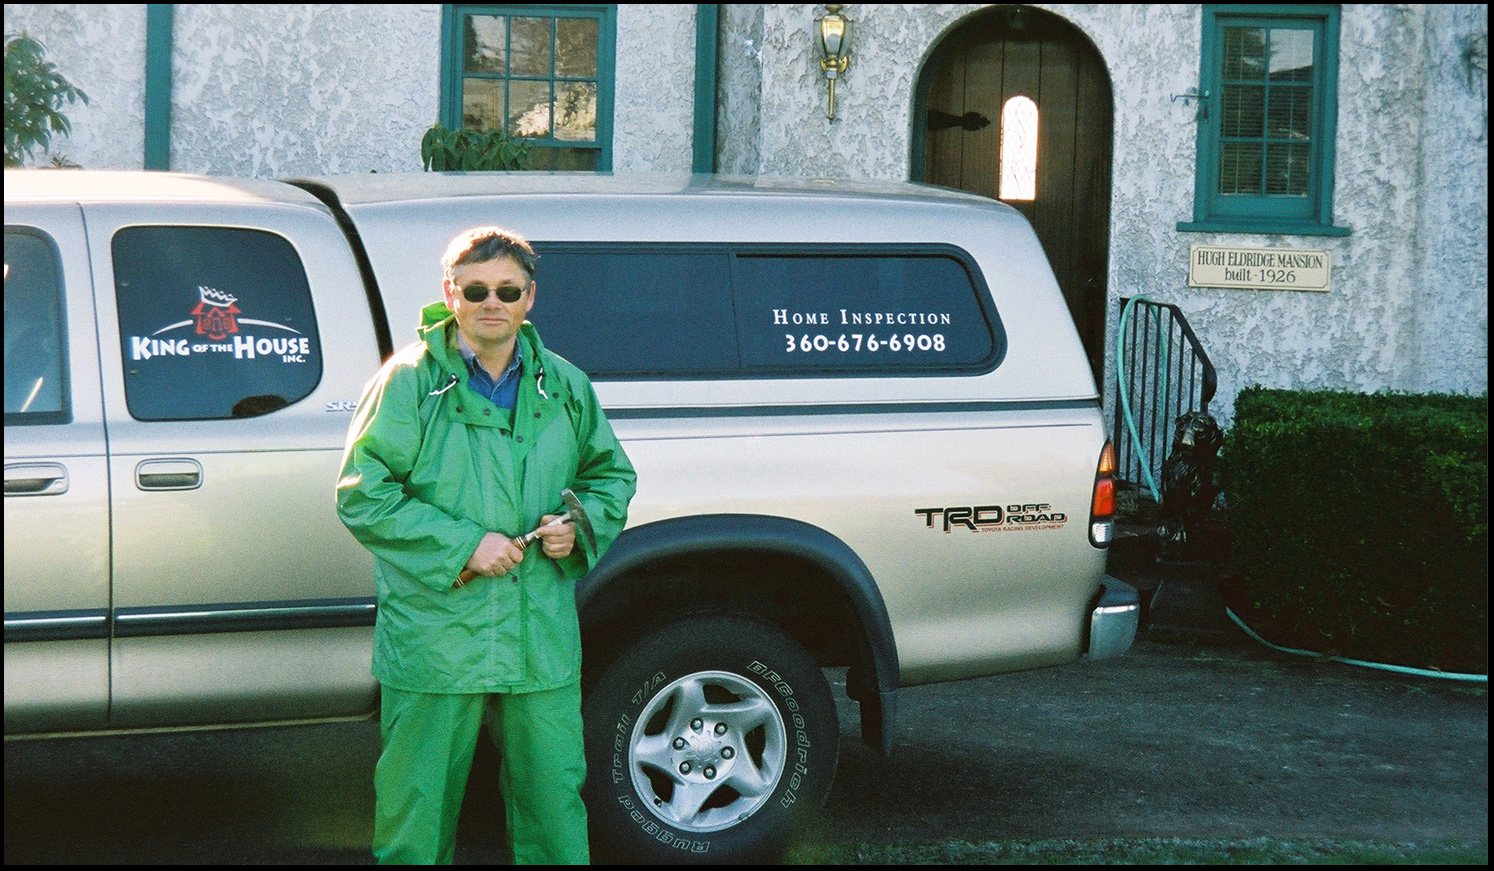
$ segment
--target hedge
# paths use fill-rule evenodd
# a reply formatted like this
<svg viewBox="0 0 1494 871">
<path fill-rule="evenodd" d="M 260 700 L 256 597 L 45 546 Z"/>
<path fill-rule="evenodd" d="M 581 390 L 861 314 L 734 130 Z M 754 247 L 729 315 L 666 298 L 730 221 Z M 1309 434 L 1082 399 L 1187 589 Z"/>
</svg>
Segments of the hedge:
<svg viewBox="0 0 1494 871">
<path fill-rule="evenodd" d="M 1241 583 L 1231 604 L 1247 611 L 1238 615 L 1272 643 L 1359 659 L 1457 672 L 1487 673 L 1488 509 L 1488 396 L 1361 394 L 1272 390 L 1252 386 L 1238 395 L 1234 422 L 1220 463 L 1232 528 L 1231 570 Z"/>
</svg>

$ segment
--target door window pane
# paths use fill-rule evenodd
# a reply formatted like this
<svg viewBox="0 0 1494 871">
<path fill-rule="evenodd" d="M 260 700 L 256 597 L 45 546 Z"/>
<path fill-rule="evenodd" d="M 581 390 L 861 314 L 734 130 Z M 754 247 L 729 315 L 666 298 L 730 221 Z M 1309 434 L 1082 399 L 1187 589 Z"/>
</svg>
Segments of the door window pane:
<svg viewBox="0 0 1494 871">
<path fill-rule="evenodd" d="M 1035 199 L 1035 184 L 1038 142 L 1038 109 L 1034 101 L 1024 96 L 1014 96 L 1007 101 L 1002 112 L 1000 157 L 1001 167 L 999 198 L 1005 200 L 1031 201 Z"/>
<path fill-rule="evenodd" d="M 132 227 L 117 232 L 112 243 L 127 405 L 132 416 L 140 420 L 217 419 L 260 416 L 309 396 L 321 378 L 322 357 L 308 282 L 301 260 L 291 244 L 278 235 L 251 229 L 200 227 Z"/>
<path fill-rule="evenodd" d="M 5 425 L 66 423 L 70 421 L 64 330 L 64 296 L 55 248 L 49 239 L 29 231 L 7 229 L 5 235 L 5 340 L 4 397 Z"/>
</svg>

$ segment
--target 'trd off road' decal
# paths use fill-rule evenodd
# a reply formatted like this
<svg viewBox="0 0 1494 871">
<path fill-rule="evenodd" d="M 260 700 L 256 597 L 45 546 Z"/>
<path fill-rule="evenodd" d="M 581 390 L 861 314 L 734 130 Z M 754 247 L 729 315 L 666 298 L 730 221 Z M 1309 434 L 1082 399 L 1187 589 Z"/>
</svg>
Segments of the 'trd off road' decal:
<svg viewBox="0 0 1494 871">
<path fill-rule="evenodd" d="M 914 509 L 914 514 L 924 518 L 926 527 L 930 529 L 941 528 L 947 535 L 957 528 L 975 532 L 998 531 L 1024 531 L 1061 529 L 1068 521 L 1065 513 L 1053 511 L 1049 503 L 1015 503 L 1004 505 L 957 506 Z"/>
</svg>

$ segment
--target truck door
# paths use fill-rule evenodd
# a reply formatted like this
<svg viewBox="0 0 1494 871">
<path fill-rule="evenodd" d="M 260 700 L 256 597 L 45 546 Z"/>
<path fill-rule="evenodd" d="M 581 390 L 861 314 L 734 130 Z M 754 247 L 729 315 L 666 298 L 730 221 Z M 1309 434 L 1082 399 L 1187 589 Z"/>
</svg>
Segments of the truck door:
<svg viewBox="0 0 1494 871">
<path fill-rule="evenodd" d="M 112 728 L 297 719 L 366 713 L 376 697 L 369 669 L 373 604 L 371 560 L 338 522 L 333 495 L 349 415 L 327 412 L 351 390 L 323 370 L 367 343 L 365 379 L 377 362 L 371 332 L 354 311 L 317 311 L 312 286 L 362 294 L 344 244 L 328 217 L 304 208 L 264 205 L 261 215 L 251 206 L 179 206 L 191 221 L 146 224 L 127 206 L 87 206 L 86 216 L 94 259 L 113 503 Z"/>
<path fill-rule="evenodd" d="M 6 205 L 5 292 L 4 704 L 6 733 L 95 729 L 105 725 L 108 707 L 109 505 L 99 368 L 89 267 L 80 211 L 76 205 Z"/>
</svg>

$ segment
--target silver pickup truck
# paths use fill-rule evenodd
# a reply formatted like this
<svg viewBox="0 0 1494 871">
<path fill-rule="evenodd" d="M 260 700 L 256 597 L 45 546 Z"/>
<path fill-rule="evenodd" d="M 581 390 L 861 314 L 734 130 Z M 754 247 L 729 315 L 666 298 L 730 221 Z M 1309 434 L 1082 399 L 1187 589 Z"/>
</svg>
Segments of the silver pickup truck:
<svg viewBox="0 0 1494 871">
<path fill-rule="evenodd" d="M 1135 593 L 1105 575 L 1114 470 L 1095 387 L 1073 325 L 1035 235 L 1018 212 L 990 200 L 921 186 L 703 177 L 645 178 L 557 174 L 441 174 L 249 181 L 162 174 L 32 170 L 5 172 L 5 737 L 364 717 L 378 711 L 371 670 L 372 559 L 338 523 L 332 494 L 348 423 L 362 386 L 391 352 L 413 340 L 420 306 L 438 298 L 443 246 L 470 225 L 501 223 L 529 236 L 542 256 L 534 320 L 549 347 L 587 371 L 639 474 L 628 530 L 575 592 L 585 637 L 588 795 L 596 838 L 634 860 L 723 862 L 765 856 L 824 801 L 835 772 L 839 726 L 823 667 L 845 667 L 866 742 L 890 749 L 900 687 L 1120 655 L 1131 643 L 1139 610 Z"/>
</svg>

